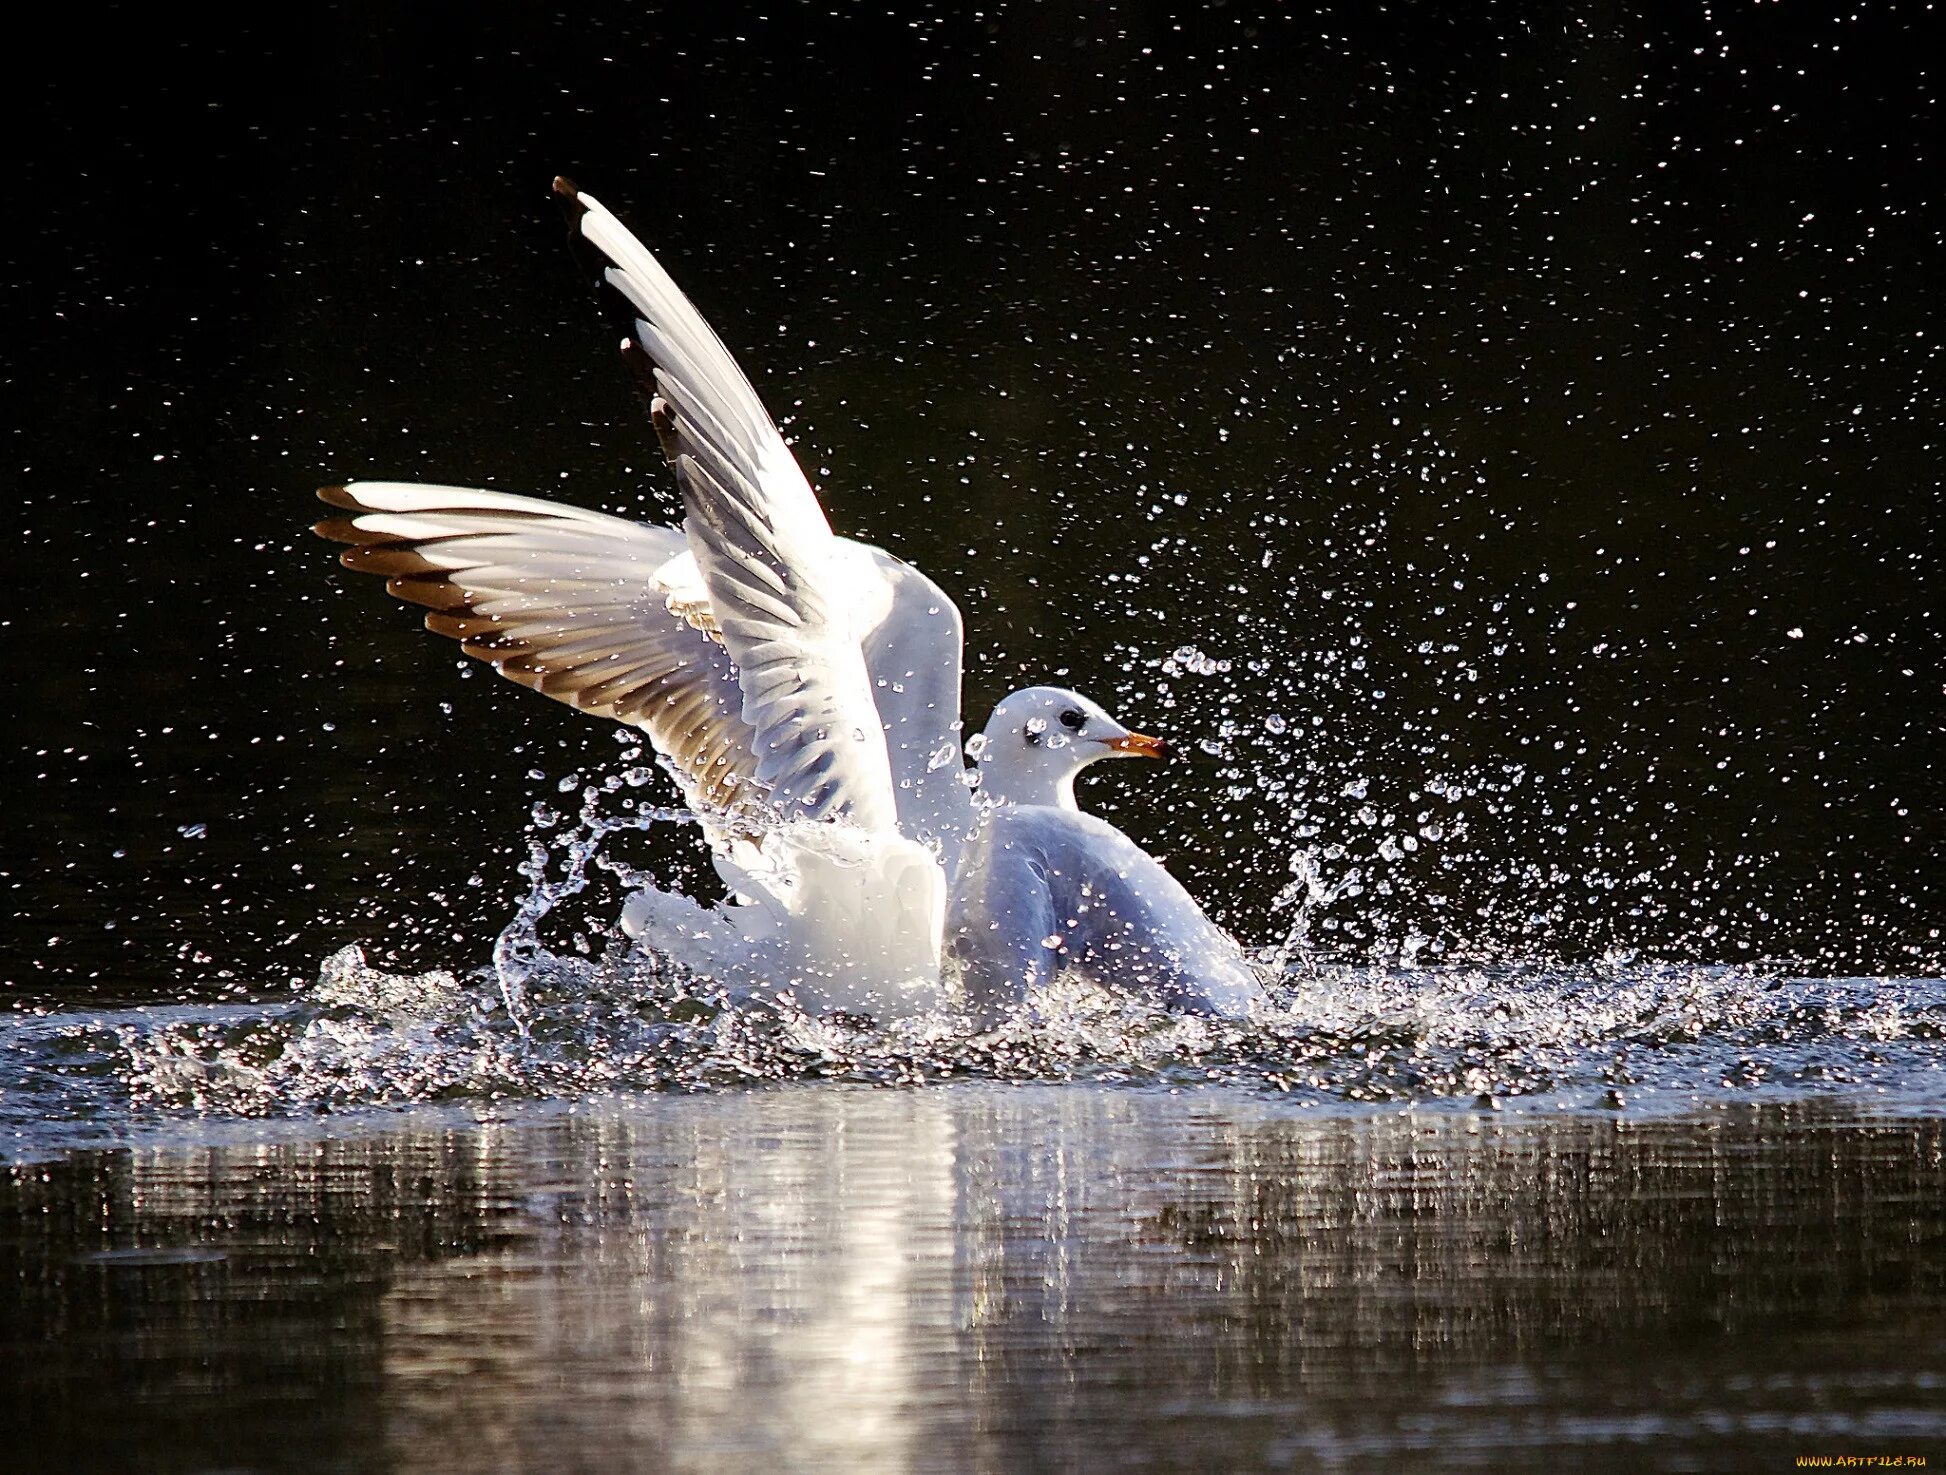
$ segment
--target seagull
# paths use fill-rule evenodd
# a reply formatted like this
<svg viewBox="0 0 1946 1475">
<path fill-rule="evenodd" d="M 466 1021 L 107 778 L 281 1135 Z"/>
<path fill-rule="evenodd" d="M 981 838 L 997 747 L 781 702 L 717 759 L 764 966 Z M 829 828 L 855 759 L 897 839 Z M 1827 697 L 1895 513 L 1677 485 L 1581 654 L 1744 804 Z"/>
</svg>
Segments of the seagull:
<svg viewBox="0 0 1946 1475">
<path fill-rule="evenodd" d="M 391 594 L 429 609 L 424 623 L 513 680 L 592 715 L 644 730 L 698 820 L 730 897 L 715 906 L 651 884 L 628 898 L 621 924 L 640 946 L 742 995 L 788 991 L 801 1004 L 894 1018 L 952 1005 L 991 1014 L 1032 1000 L 1064 973 L 1174 1009 L 1241 1017 L 1259 996 L 1258 980 L 1240 949 L 1156 859 L 1075 801 L 1076 775 L 1099 760 L 1163 757 L 1164 742 L 1130 729 L 1079 693 L 1040 685 L 1008 695 L 977 736 L 961 745 L 962 612 L 933 580 L 884 549 L 836 536 L 797 461 L 729 351 L 652 254 L 594 197 L 557 178 L 574 245 L 624 329 L 621 356 L 648 400 L 651 421 L 683 496 L 680 527 L 654 526 L 539 498 L 467 488 L 370 481 L 323 488 L 317 495 L 339 511 L 314 530 L 344 544 L 344 566 L 386 577 Z"/>
</svg>

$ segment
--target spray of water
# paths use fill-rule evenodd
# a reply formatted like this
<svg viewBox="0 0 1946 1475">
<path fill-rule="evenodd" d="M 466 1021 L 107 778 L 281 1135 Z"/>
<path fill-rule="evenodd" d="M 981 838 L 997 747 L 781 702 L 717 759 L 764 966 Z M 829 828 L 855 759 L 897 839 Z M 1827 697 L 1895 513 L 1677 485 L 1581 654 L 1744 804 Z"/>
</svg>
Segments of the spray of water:
<svg viewBox="0 0 1946 1475">
<path fill-rule="evenodd" d="M 524 1042 L 530 1038 L 525 998 L 527 983 L 547 956 L 539 936 L 540 924 L 567 900 L 583 893 L 589 885 L 591 864 L 614 878 L 624 890 L 639 888 L 653 879 L 601 851 L 605 841 L 618 832 L 643 831 L 657 825 L 694 824 L 695 816 L 684 810 L 638 803 L 631 795 L 615 813 L 603 809 L 617 794 L 641 789 L 652 780 L 653 770 L 640 765 L 641 749 L 631 744 L 622 754 L 623 769 L 582 785 L 577 774 L 561 779 L 556 790 L 567 795 L 579 789 L 579 806 L 572 822 L 565 825 L 560 811 L 545 802 L 533 805 L 526 841 L 526 856 L 517 869 L 529 884 L 493 945 L 491 969 L 507 1014 Z"/>
<path fill-rule="evenodd" d="M 1799 979 L 1751 966 L 1670 965 L 1620 953 L 1588 964 L 1419 962 L 1416 947 L 1384 961 L 1349 959 L 1312 939 L 1314 921 L 1358 885 L 1359 864 L 1328 872 L 1307 846 L 1292 852 L 1280 902 L 1290 915 L 1276 944 L 1258 953 L 1268 1003 L 1250 1022 L 1185 1016 L 1067 982 L 989 1028 L 948 1011 L 893 1022 L 806 1013 L 786 998 L 730 1000 L 668 959 L 640 953 L 609 924 L 614 900 L 601 876 L 625 890 L 644 876 L 602 848 L 619 834 L 690 822 L 687 815 L 639 799 L 651 774 L 627 760 L 614 773 L 557 784 L 574 807 L 535 806 L 523 872 L 528 884 L 486 965 L 470 975 L 385 973 L 351 947 L 325 960 L 314 983 L 287 1004 L 180 1007 L 0 1020 L 21 1088 L 0 1099 L 0 1129 L 29 1146 L 56 1132 L 65 1144 L 187 1114 L 256 1117 L 422 1103 L 574 1098 L 614 1091 L 721 1091 L 795 1080 L 910 1085 L 968 1079 L 1103 1082 L 1182 1089 L 1221 1085 L 1271 1094 L 1307 1109 L 1686 1111 L 1731 1100 L 1845 1096 L 1909 1110 L 1946 1110 L 1946 984 L 1935 978 Z"/>
</svg>

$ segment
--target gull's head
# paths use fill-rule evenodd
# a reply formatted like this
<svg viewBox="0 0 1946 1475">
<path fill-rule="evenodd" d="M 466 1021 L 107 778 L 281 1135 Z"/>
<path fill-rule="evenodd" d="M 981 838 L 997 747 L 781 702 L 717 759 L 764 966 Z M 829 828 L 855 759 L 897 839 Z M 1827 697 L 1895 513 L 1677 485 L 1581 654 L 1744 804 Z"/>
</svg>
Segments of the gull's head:
<svg viewBox="0 0 1946 1475">
<path fill-rule="evenodd" d="M 993 802 L 1054 805 L 1075 809 L 1073 783 L 1080 770 L 1097 761 L 1122 757 L 1162 758 L 1168 750 L 1160 739 L 1130 730 L 1089 699 L 1067 689 L 1043 686 L 1023 689 L 1008 696 L 995 708 L 972 753 L 980 768 L 982 793 Z"/>
</svg>

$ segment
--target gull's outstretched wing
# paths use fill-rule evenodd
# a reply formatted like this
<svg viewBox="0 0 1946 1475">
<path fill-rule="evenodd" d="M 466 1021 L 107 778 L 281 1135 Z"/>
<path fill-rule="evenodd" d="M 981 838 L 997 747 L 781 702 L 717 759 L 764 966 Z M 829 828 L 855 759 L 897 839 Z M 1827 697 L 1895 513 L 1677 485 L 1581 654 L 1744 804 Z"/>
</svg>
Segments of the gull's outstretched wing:
<svg viewBox="0 0 1946 1475">
<path fill-rule="evenodd" d="M 721 638 L 741 674 L 743 720 L 753 729 L 757 780 L 787 819 L 844 818 L 868 831 L 896 831 L 897 813 L 886 742 L 860 642 L 883 618 L 890 593 L 881 579 L 861 580 L 871 565 L 840 546 L 795 459 L 727 349 L 646 248 L 592 197 L 557 178 L 554 189 L 570 205 L 576 236 L 597 254 L 598 279 L 618 297 L 631 329 L 625 352 L 652 395 L 652 416 L 682 487 L 687 535 Z"/>
<path fill-rule="evenodd" d="M 348 514 L 317 523 L 318 534 L 351 545 L 340 557 L 346 567 L 386 576 L 391 594 L 428 608 L 425 624 L 511 679 L 594 715 L 641 727 L 676 769 L 692 808 L 705 816 L 725 814 L 753 792 L 758 766 L 734 663 L 708 631 L 708 611 L 680 533 L 558 503 L 474 489 L 367 482 L 321 489 L 319 498 Z"/>
</svg>

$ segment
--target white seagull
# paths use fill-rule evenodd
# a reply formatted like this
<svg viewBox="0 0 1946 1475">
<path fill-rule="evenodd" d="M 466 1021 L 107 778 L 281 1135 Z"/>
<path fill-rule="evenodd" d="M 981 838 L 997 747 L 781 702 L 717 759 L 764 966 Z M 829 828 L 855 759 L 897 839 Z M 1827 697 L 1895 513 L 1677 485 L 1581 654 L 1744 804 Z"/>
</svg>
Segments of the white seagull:
<svg viewBox="0 0 1946 1475">
<path fill-rule="evenodd" d="M 989 1013 L 1028 998 L 1066 969 L 1174 1008 L 1244 1015 L 1259 988 L 1241 951 L 1162 866 L 1110 824 L 1078 810 L 1073 780 L 1088 764 L 1114 757 L 1161 757 L 1164 747 L 1070 690 L 1034 686 L 1005 698 L 978 737 L 961 748 L 962 615 L 926 575 L 884 550 L 835 536 L 797 461 L 729 352 L 648 250 L 593 197 L 557 178 L 578 244 L 627 328 L 622 354 L 650 399 L 651 418 L 683 493 L 682 527 L 658 527 L 521 495 L 439 486 L 362 481 L 318 493 L 345 514 L 316 524 L 319 534 L 346 543 L 345 566 L 386 576 L 392 594 L 430 609 L 425 624 L 511 679 L 589 713 L 644 729 L 703 825 L 730 899 L 714 907 L 654 886 L 630 898 L 622 922 L 640 944 L 736 991 L 792 989 L 802 1003 L 894 1017 L 954 1003 Z"/>
</svg>

